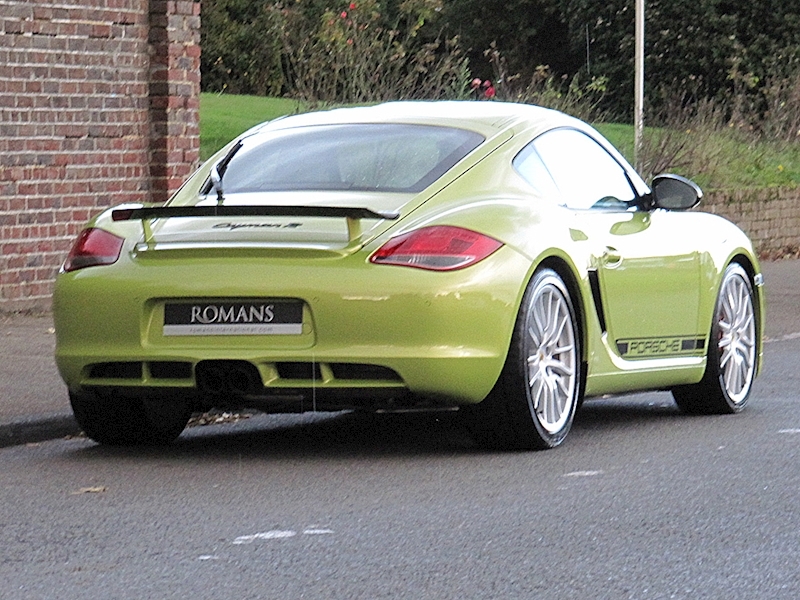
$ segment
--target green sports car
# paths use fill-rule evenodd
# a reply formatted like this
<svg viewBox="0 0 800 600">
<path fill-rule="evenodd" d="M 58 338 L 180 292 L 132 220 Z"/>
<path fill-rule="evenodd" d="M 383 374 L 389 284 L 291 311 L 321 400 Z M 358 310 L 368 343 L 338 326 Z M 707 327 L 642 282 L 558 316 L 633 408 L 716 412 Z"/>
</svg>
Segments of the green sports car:
<svg viewBox="0 0 800 600">
<path fill-rule="evenodd" d="M 686 413 L 736 413 L 745 407 L 762 360 L 763 278 L 750 241 L 741 230 L 723 218 L 691 210 L 703 196 L 697 185 L 676 175 L 657 176 L 649 188 L 616 150 L 589 125 L 558 112 L 534 106 L 494 102 L 399 102 L 290 116 L 262 124 L 240 136 L 203 165 L 165 205 L 120 205 L 95 217 L 80 234 L 57 279 L 53 304 L 57 339 L 56 360 L 78 423 L 91 438 L 105 444 L 166 443 L 179 435 L 194 410 L 252 408 L 272 412 L 458 408 L 478 443 L 495 448 L 544 449 L 562 443 L 584 398 L 646 390 L 669 390 Z"/>
</svg>

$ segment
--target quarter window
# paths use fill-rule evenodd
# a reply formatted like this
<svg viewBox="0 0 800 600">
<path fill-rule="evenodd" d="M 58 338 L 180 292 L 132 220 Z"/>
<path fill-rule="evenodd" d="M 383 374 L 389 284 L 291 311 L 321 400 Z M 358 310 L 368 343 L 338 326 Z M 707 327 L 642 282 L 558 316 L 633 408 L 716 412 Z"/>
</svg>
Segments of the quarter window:
<svg viewBox="0 0 800 600">
<path fill-rule="evenodd" d="M 552 199 L 560 203 L 561 194 L 553 179 L 542 161 L 535 148 L 533 143 L 526 146 L 513 160 L 513 166 L 519 174 L 530 185 L 534 188 L 537 194 L 543 197 Z"/>
</svg>

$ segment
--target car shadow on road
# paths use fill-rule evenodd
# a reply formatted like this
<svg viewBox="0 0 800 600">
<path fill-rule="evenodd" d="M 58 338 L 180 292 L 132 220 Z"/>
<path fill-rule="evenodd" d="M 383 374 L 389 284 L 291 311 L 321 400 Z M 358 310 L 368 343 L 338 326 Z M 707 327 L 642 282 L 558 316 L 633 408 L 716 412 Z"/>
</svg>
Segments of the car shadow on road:
<svg viewBox="0 0 800 600">
<path fill-rule="evenodd" d="M 381 414 L 342 412 L 295 415 L 272 415 L 256 414 L 249 418 L 232 423 L 218 424 L 190 427 L 172 444 L 156 447 L 114 447 L 94 445 L 77 449 L 77 454 L 83 457 L 156 457 L 195 458 L 208 457 L 295 458 L 311 456 L 345 457 L 379 455 L 457 454 L 474 451 L 475 447 L 468 433 L 460 424 L 455 413 Z"/>
<path fill-rule="evenodd" d="M 624 424 L 684 417 L 668 392 L 654 392 L 653 393 L 606 397 L 597 399 L 586 400 L 576 416 L 573 428 L 587 428 L 591 429 L 609 427 L 616 427 Z"/>
<path fill-rule="evenodd" d="M 476 445 L 456 412 L 381 414 L 342 412 L 338 413 L 308 413 L 301 415 L 270 415 L 258 414 L 234 422 L 190 427 L 172 444 L 159 447 L 109 447 L 94 445 L 76 448 L 76 457 L 168 457 L 172 458 L 235 457 L 293 458 L 312 456 L 338 457 L 493 454 L 498 452 L 481 449 Z M 579 447 L 582 438 L 609 435 L 623 429 L 678 426 L 675 421 L 684 418 L 668 396 L 649 394 L 587 401 L 577 414 L 569 437 L 561 449 Z"/>
</svg>

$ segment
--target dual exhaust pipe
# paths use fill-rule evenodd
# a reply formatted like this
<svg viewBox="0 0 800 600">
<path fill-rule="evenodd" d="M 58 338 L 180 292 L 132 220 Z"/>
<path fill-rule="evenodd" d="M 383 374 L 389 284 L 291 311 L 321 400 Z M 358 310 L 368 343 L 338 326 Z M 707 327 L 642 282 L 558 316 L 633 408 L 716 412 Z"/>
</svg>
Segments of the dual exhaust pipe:
<svg viewBox="0 0 800 600">
<path fill-rule="evenodd" d="M 217 397 L 222 396 L 234 396 L 238 397 L 257 394 L 263 392 L 264 386 L 257 368 L 253 364 L 246 361 L 232 360 L 219 360 L 215 361 L 202 361 L 196 365 L 195 372 L 196 383 L 199 391 L 205 395 Z"/>
</svg>

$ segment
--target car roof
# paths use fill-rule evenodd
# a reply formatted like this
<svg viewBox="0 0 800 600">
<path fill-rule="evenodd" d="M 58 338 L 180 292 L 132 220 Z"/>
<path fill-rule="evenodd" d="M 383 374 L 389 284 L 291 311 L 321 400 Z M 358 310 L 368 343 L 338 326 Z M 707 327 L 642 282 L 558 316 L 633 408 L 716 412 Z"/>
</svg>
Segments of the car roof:
<svg viewBox="0 0 800 600">
<path fill-rule="evenodd" d="M 306 126 L 363 123 L 391 123 L 447 126 L 472 130 L 490 137 L 499 132 L 519 125 L 544 131 L 558 126 L 568 126 L 586 129 L 586 123 L 557 111 L 533 105 L 492 101 L 398 101 L 369 106 L 339 108 L 283 117 L 256 127 L 248 133 L 263 132 Z"/>
</svg>

